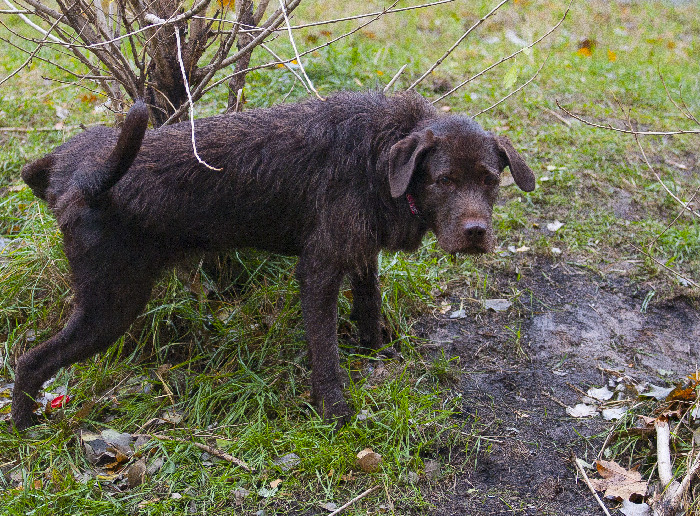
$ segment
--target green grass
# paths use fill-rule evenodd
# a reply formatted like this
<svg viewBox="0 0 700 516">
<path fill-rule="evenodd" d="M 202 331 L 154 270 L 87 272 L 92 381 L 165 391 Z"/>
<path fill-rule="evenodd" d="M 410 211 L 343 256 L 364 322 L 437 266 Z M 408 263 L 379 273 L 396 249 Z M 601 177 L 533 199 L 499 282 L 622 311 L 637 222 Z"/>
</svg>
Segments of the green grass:
<svg viewBox="0 0 700 516">
<path fill-rule="evenodd" d="M 576 2 L 566 22 L 540 46 L 478 79 L 439 104 L 456 112 L 475 113 L 492 104 L 534 74 L 550 51 L 550 61 L 531 85 L 478 119 L 487 128 L 510 136 L 539 177 L 537 190 L 529 195 L 507 186 L 495 211 L 500 254 L 476 260 L 444 256 L 431 235 L 417 254 L 382 254 L 380 263 L 384 312 L 405 358 L 380 364 L 354 354 L 348 286 L 339 297 L 342 362 L 350 377 L 346 395 L 357 412 L 368 416 L 336 432 L 316 415 L 308 400 L 309 375 L 293 260 L 250 251 L 233 255 L 235 277 L 220 286 L 197 267 L 167 274 L 157 287 L 145 314 L 111 350 L 60 373 L 49 390 L 66 385 L 73 401 L 53 419 L 22 436 L 0 429 L 0 514 L 209 514 L 306 512 L 325 502 L 343 503 L 371 486 L 382 485 L 399 515 L 426 506 L 421 484 L 408 481 L 440 450 L 462 450 L 471 461 L 490 444 L 476 437 L 483 423 L 478 418 L 457 419 L 460 403 L 452 387 L 458 365 L 443 354 L 431 355 L 411 333 L 421 315 L 438 307 L 437 295 L 464 287 L 477 299 L 499 291 L 481 265 L 497 272 L 512 272 L 516 266 L 506 253 L 509 246 L 532 248 L 519 259 L 525 263 L 538 257 L 573 261 L 596 270 L 621 259 L 640 260 L 630 277 L 654 285 L 657 300 L 687 291 L 676 278 L 635 250 L 654 241 L 653 254 L 660 262 L 689 277 L 700 278 L 700 228 L 696 219 L 683 215 L 668 229 L 679 209 L 646 168 L 633 138 L 554 117 L 557 101 L 597 122 L 624 124 L 627 109 L 640 128 L 698 129 L 675 109 L 658 76 L 662 74 L 674 99 L 682 98 L 692 112 L 700 114 L 700 49 L 695 35 L 700 31 L 700 12 L 695 4 Z M 68 271 L 54 220 L 19 179 L 20 166 L 73 135 L 75 131 L 0 132 L 0 237 L 11 244 L 0 257 L 0 386 L 12 380 L 12 356 L 58 331 L 71 309 Z M 350 37 L 304 58 L 305 69 L 322 95 L 340 89 L 381 88 L 403 64 L 409 63 L 394 89 L 404 89 L 491 6 L 489 2 L 463 2 L 389 16 Z M 519 47 L 503 36 L 510 29 L 529 42 L 543 34 L 564 13 L 564 2 L 520 1 L 506 7 L 461 45 L 418 89 L 428 97 L 436 97 L 446 84 L 454 85 Z M 39 60 L 0 88 L 0 127 L 53 127 L 58 106 L 67 107 L 66 127 L 111 120 L 84 91 L 42 79 L 68 80 L 71 76 Z M 254 473 L 204 455 L 201 449 L 176 440 L 152 439 L 139 454 L 149 460 L 163 458 L 163 466 L 141 486 L 130 490 L 82 473 L 91 470 L 75 431 L 109 428 L 131 433 L 150 432 L 214 445 L 252 465 Z M 697 187 L 698 136 L 643 138 L 646 151 L 671 190 L 686 201 Z M 306 91 L 286 69 L 251 71 L 246 89 L 249 109 L 306 97 Z M 307 3 L 295 15 L 299 22 L 383 8 L 382 3 Z M 297 40 L 305 49 L 354 28 L 357 21 L 302 30 Z M 371 474 L 358 472 L 354 456 L 367 446 L 384 456 L 380 471 Z M 218 88 L 199 103 L 197 116 L 219 112 L 226 106 L 225 88 Z M 0 43 L 0 74 L 10 73 L 26 59 L 23 53 Z M 183 416 L 179 424 L 140 429 L 147 421 L 173 410 Z M 281 471 L 273 460 L 291 452 L 301 459 L 291 471 Z M 79 71 L 79 64 L 47 49 L 40 56 Z M 359 515 L 381 503 L 371 496 L 345 512 Z M 278 55 L 292 56 L 287 38 L 281 36 L 272 43 Z M 584 38 L 597 42 L 589 57 L 576 52 Z M 544 228 L 555 219 L 565 223 L 554 235 Z M 520 349 L 518 326 L 511 326 L 513 350 Z M 18 20 L 0 14 L 12 28 L 27 31 Z M 252 493 L 238 502 L 233 492 L 240 487 Z M 514 87 L 505 85 L 508 70 L 517 75 Z M 254 63 L 267 62 L 267 57 L 256 51 Z M 275 492 L 269 484 L 278 477 L 282 482 Z"/>
</svg>

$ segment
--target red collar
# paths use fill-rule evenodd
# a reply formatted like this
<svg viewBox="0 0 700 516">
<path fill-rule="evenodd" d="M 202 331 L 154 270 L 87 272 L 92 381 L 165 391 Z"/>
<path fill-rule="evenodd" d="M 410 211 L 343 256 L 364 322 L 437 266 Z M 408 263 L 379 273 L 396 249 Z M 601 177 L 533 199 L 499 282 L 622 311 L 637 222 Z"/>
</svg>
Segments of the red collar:
<svg viewBox="0 0 700 516">
<path fill-rule="evenodd" d="M 409 205 L 410 210 L 413 216 L 414 215 L 419 215 L 419 211 L 416 205 L 414 197 L 409 193 L 406 194 L 406 199 Z"/>
</svg>

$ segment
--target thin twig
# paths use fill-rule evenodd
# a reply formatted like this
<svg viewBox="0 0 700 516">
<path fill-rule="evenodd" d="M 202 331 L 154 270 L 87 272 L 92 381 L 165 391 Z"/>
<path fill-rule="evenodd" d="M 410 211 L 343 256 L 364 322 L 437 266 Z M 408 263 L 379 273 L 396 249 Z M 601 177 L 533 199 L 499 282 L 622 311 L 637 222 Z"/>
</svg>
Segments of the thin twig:
<svg viewBox="0 0 700 516">
<path fill-rule="evenodd" d="M 255 471 L 246 462 L 231 455 L 217 448 L 210 446 L 191 440 L 182 439 L 182 438 L 168 436 L 160 434 L 147 434 L 156 439 L 172 441 L 188 444 L 190 444 L 210 454 L 239 466 L 249 472 Z"/>
<path fill-rule="evenodd" d="M 700 125 L 700 123 L 696 117 L 689 111 L 685 103 L 681 106 L 675 101 L 670 93 L 663 75 L 660 71 L 659 75 L 665 90 L 668 98 L 680 112 L 684 114 L 688 119 Z M 679 96 L 681 95 L 679 91 Z M 681 100 L 682 102 L 682 95 Z"/>
<path fill-rule="evenodd" d="M 177 55 L 183 79 L 184 86 L 187 93 L 189 104 L 189 110 L 191 130 L 191 138 L 194 155 L 199 162 L 208 168 L 215 171 L 220 171 L 224 169 L 220 168 L 217 168 L 210 165 L 201 159 L 197 151 L 195 137 L 194 106 L 186 73 L 182 57 L 181 43 L 180 39 L 179 30 L 176 26 L 175 31 L 178 55 Z"/>
<path fill-rule="evenodd" d="M 297 25 L 292 25 L 291 30 L 297 30 L 310 27 L 334 24 L 341 22 L 371 17 L 377 15 L 392 14 L 412 10 L 416 10 L 453 2 L 456 0 L 441 0 L 433 2 L 394 9 L 390 8 L 385 10 L 344 17 Z M 240 32 L 258 32 L 263 29 L 256 27 L 246 29 Z M 235 22 L 228 20 L 222 20 L 226 23 L 235 23 Z M 277 29 L 275 30 L 283 31 L 288 29 Z M 202 17 L 206 19 L 212 19 L 210 18 Z"/>
<path fill-rule="evenodd" d="M 282 63 L 304 86 L 306 88 L 307 92 L 312 93 L 305 81 L 302 78 L 289 64 L 290 62 L 284 60 L 280 57 L 271 49 L 265 44 L 261 42 L 261 47 L 269 53 L 276 59 Z"/>
<path fill-rule="evenodd" d="M 587 125 L 602 129 L 610 130 L 626 134 L 649 136 L 664 136 L 690 134 L 700 134 L 700 130 L 687 130 L 665 131 L 639 131 L 616 128 L 610 124 L 605 125 L 601 124 L 597 124 L 588 120 L 569 111 L 560 104 L 558 99 L 556 101 L 557 106 L 569 116 Z"/>
<path fill-rule="evenodd" d="M 571 122 L 552 109 L 545 107 L 541 107 L 541 109 L 552 115 L 563 123 L 568 127 L 571 127 Z"/>
<path fill-rule="evenodd" d="M 584 481 L 594 496 L 597 502 L 603 510 L 607 516 L 611 516 L 607 508 L 602 501 L 598 495 L 590 480 L 578 458 L 572 453 L 572 457 L 576 466 Z"/>
<path fill-rule="evenodd" d="M 399 69 L 389 82 L 383 89 L 383 93 L 386 93 L 394 84 L 398 78 L 405 69 L 407 67 L 408 63 L 406 63 Z"/>
<path fill-rule="evenodd" d="M 7 133 L 25 133 L 40 132 L 63 131 L 68 131 L 78 129 L 81 127 L 79 126 L 60 126 L 56 127 L 38 127 L 34 128 L 20 127 L 0 127 L 0 132 Z"/>
<path fill-rule="evenodd" d="M 300 56 L 302 56 L 313 53 L 355 33 L 379 19 L 383 15 L 384 11 L 370 20 L 364 22 L 353 29 L 329 41 L 300 53 Z M 237 71 L 233 74 L 230 74 L 216 81 L 204 88 L 200 95 L 206 94 L 220 84 L 230 79 L 230 77 L 236 73 L 247 73 L 254 70 L 269 68 L 280 64 L 284 64 L 291 61 L 291 60 L 269 62 L 261 65 L 253 66 L 243 70 Z M 166 124 L 170 122 L 175 115 L 173 115 Z M 205 81 L 200 82 L 200 87 L 201 87 Z"/>
<path fill-rule="evenodd" d="M 341 513 L 345 509 L 357 501 L 365 497 L 375 491 L 381 488 L 381 485 L 378 485 L 365 491 L 348 502 L 327 515 L 328 516 L 335 516 Z"/>
<path fill-rule="evenodd" d="M 521 53 L 533 47 L 550 35 L 564 22 L 571 8 L 573 0 L 570 1 L 564 14 L 560 20 L 542 36 L 532 43 L 505 57 L 476 74 L 460 83 L 449 91 L 431 102 L 434 104 L 445 98 L 464 86 L 492 69 L 509 60 L 515 57 Z"/>
<path fill-rule="evenodd" d="M 672 227 L 673 227 L 678 220 L 686 210 L 684 206 L 678 213 L 674 219 L 664 228 L 664 230 L 657 234 L 653 240 L 648 244 L 647 249 L 651 252 L 655 243 Z M 699 192 L 700 192 L 700 185 L 695 191 L 687 203 L 689 207 L 690 206 Z"/>
<path fill-rule="evenodd" d="M 690 206 L 690 201 L 687 203 L 685 203 L 676 196 L 666 185 L 662 180 L 660 176 L 651 164 L 641 143 L 638 134 L 634 134 L 634 137 L 639 148 L 642 154 L 644 160 L 647 166 L 654 175 L 657 180 L 668 194 L 679 204 L 686 210 L 696 217 L 700 218 L 700 212 L 693 210 Z"/>
<path fill-rule="evenodd" d="M 649 258 L 657 264 L 665 269 L 669 272 L 678 277 L 682 279 L 690 285 L 696 288 L 700 288 L 700 284 L 676 271 L 677 270 L 672 269 L 657 259 L 652 255 L 644 249 L 638 247 L 633 243 L 629 244 L 636 250 L 640 252 Z"/>
<path fill-rule="evenodd" d="M 691 466 L 687 471 L 676 492 L 670 501 L 671 507 L 678 510 L 682 498 L 687 491 L 693 478 L 698 472 L 700 469 L 700 454 L 697 454 Z"/>
<path fill-rule="evenodd" d="M 406 90 L 411 90 L 421 82 L 443 62 L 461 43 L 468 36 L 487 19 L 497 12 L 503 5 L 510 0 L 503 0 L 488 13 L 470 27 L 434 64 L 415 81 Z"/>
<path fill-rule="evenodd" d="M 539 74 L 547 62 L 551 54 L 551 51 L 547 56 L 542 64 L 539 68 L 531 78 L 516 89 L 492 105 L 486 108 L 472 116 L 472 118 L 475 118 L 483 113 L 492 109 L 505 101 L 512 96 L 517 93 L 531 83 Z"/>
</svg>

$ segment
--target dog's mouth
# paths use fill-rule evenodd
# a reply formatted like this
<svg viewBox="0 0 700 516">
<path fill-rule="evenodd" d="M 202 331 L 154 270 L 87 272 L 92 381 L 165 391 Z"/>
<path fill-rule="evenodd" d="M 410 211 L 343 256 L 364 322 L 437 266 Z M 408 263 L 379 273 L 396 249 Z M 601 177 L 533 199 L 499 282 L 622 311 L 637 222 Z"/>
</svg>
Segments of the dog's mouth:
<svg viewBox="0 0 700 516">
<path fill-rule="evenodd" d="M 452 255 L 459 254 L 474 255 L 485 254 L 493 252 L 495 246 L 492 238 L 485 239 L 481 239 L 477 241 L 456 241 L 438 236 L 438 243 L 445 252 Z"/>
</svg>

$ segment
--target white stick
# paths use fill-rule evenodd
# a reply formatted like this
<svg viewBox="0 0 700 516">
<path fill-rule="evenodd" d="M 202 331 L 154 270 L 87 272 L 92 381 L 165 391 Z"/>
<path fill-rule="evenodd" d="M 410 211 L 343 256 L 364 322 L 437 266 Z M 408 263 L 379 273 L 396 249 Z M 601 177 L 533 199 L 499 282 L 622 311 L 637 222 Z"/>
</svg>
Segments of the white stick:
<svg viewBox="0 0 700 516">
<path fill-rule="evenodd" d="M 184 85 L 188 96 L 191 131 L 191 138 L 194 155 L 199 162 L 211 170 L 220 171 L 224 169 L 218 168 L 211 166 L 201 159 L 197 151 L 195 137 L 194 112 L 194 107 L 183 61 L 182 57 L 181 44 L 179 32 L 179 28 L 175 27 L 175 33 L 178 52 L 178 59 L 183 78 Z"/>
<path fill-rule="evenodd" d="M 57 43 L 66 43 L 60 39 L 49 33 L 44 29 L 33 22 L 19 10 L 8 0 L 4 0 L 5 4 L 12 9 L 17 12 L 16 14 L 27 24 L 41 33 L 46 37 Z"/>
<path fill-rule="evenodd" d="M 380 488 L 381 486 L 378 485 L 365 491 L 334 511 L 328 514 L 327 516 L 335 516 L 354 503 L 359 500 L 370 494 Z"/>
<path fill-rule="evenodd" d="M 282 11 L 288 31 L 290 41 L 295 53 L 297 64 L 298 64 L 303 75 L 307 82 L 309 87 L 320 100 L 325 100 L 318 92 L 315 88 L 312 82 L 306 73 L 300 58 L 294 39 L 289 19 L 287 15 L 285 0 L 279 0 Z"/>
<path fill-rule="evenodd" d="M 604 504 L 596 492 L 589 479 L 583 467 L 580 463 L 580 459 L 579 459 L 574 456 L 574 462 L 584 481 L 589 488 L 593 494 L 598 503 L 603 510 L 607 516 L 611 516 L 609 512 Z"/>
</svg>

